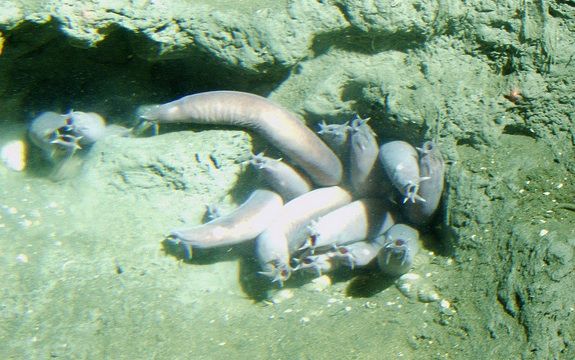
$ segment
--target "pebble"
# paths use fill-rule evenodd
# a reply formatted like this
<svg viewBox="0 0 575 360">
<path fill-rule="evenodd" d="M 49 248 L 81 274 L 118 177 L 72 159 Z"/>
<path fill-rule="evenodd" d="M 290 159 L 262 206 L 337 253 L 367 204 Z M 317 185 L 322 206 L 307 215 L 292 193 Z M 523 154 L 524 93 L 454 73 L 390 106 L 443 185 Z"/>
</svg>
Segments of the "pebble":
<svg viewBox="0 0 575 360">
<path fill-rule="evenodd" d="M 429 276 L 423 277 L 416 273 L 411 272 L 403 275 L 396 281 L 396 285 L 399 291 L 405 296 L 410 299 L 414 299 L 425 303 L 440 301 L 440 295 L 434 288 Z"/>
<path fill-rule="evenodd" d="M 21 140 L 13 140 L 5 144 L 0 151 L 0 157 L 4 165 L 10 170 L 19 172 L 24 170 L 26 166 L 26 162 L 27 152 L 26 144 Z"/>
<path fill-rule="evenodd" d="M 330 277 L 326 275 L 322 275 L 322 276 L 315 278 L 309 283 L 305 284 L 304 287 L 305 289 L 310 291 L 321 292 L 328 288 L 332 285 L 332 282 Z"/>
<path fill-rule="evenodd" d="M 270 301 L 274 304 L 279 304 L 286 300 L 293 298 L 294 294 L 292 290 L 290 289 L 282 289 L 278 291 L 271 297 Z"/>
</svg>

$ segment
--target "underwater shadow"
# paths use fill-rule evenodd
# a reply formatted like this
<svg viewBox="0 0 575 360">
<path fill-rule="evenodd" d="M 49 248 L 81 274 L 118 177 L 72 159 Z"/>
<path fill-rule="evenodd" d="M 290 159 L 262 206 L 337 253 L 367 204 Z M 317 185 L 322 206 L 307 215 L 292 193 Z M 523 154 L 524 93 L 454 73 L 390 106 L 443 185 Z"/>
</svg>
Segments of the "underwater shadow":
<svg viewBox="0 0 575 360">
<path fill-rule="evenodd" d="M 394 285 L 397 277 L 392 277 L 380 272 L 376 264 L 362 269 L 358 270 L 346 289 L 346 295 L 355 298 L 365 298 L 372 297 Z"/>
</svg>

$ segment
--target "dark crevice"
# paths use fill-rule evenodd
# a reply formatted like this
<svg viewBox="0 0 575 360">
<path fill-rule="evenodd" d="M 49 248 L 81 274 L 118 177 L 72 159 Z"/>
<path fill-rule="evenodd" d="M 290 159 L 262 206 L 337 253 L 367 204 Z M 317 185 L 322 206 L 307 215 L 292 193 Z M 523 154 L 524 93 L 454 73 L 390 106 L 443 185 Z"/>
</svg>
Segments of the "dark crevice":
<svg viewBox="0 0 575 360">
<path fill-rule="evenodd" d="M 529 128 L 524 125 L 520 124 L 509 124 L 511 125 L 506 125 L 503 130 L 503 134 L 516 135 L 521 135 L 530 137 L 534 139 L 538 139 L 537 138 L 536 134 L 532 132 Z"/>
<path fill-rule="evenodd" d="M 189 94 L 202 91 L 222 89 L 245 91 L 266 95 L 287 77 L 290 70 L 279 66 L 264 72 L 256 72 L 224 63 L 200 48 L 190 48 L 177 59 L 148 60 L 160 53 L 159 44 L 140 33 L 136 33 L 117 26 L 112 26 L 103 30 L 107 34 L 106 38 L 94 47 L 74 47 L 74 40 L 61 30 L 61 24 L 55 20 L 44 24 L 26 23 L 6 33 L 6 40 L 0 62 L 1 95 L 6 104 L 0 103 L 0 116 L 24 122 L 45 111 L 67 112 L 71 109 L 98 112 L 114 122 L 124 122 L 132 120 L 138 106 L 144 104 L 165 102 Z"/>
<path fill-rule="evenodd" d="M 322 34 L 315 37 L 311 48 L 316 56 L 327 53 L 331 48 L 337 48 L 352 52 L 367 54 L 375 54 L 390 50 L 403 51 L 403 52 L 420 47 L 426 41 L 426 35 L 419 33 L 393 33 L 381 31 L 375 31 L 367 32 L 354 28 L 350 27 L 343 30 Z"/>
</svg>

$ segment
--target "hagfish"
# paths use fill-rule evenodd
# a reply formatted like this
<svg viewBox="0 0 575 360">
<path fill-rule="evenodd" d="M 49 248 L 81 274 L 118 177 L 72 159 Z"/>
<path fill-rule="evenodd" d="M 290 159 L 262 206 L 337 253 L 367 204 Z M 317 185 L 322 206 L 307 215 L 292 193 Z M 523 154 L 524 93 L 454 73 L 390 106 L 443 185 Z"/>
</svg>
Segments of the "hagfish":
<svg viewBox="0 0 575 360">
<path fill-rule="evenodd" d="M 280 213 L 275 216 L 275 220 L 256 238 L 256 255 L 261 265 L 263 274 L 282 284 L 291 275 L 290 256 L 305 242 L 306 227 L 311 220 L 351 202 L 352 198 L 351 194 L 340 187 L 334 186 L 314 190 L 298 197 L 285 204 Z"/>
<path fill-rule="evenodd" d="M 348 142 L 350 126 L 348 121 L 342 124 L 328 124 L 324 121 L 319 124 L 320 129 L 318 133 L 323 141 L 325 141 L 332 150 L 342 159 L 347 157 L 348 149 Z"/>
<path fill-rule="evenodd" d="M 333 256 L 337 259 L 343 259 L 350 268 L 366 266 L 377 257 L 382 248 L 382 246 L 378 243 L 367 241 L 361 241 L 340 247 L 337 250 L 337 255 Z"/>
<path fill-rule="evenodd" d="M 39 147 L 50 161 L 55 162 L 61 156 L 62 152 L 57 150 L 65 150 L 64 152 L 67 156 L 69 152 L 75 151 L 77 145 L 73 138 L 62 138 L 58 139 L 60 129 L 67 126 L 67 116 L 53 112 L 48 111 L 41 114 L 31 121 L 28 131 L 28 134 L 32 143 Z M 69 144 L 72 146 L 64 146 Z M 59 139 L 62 143 L 58 142 Z"/>
<path fill-rule="evenodd" d="M 404 197 L 404 203 L 408 201 L 414 202 L 416 201 L 426 201 L 418 193 L 420 182 L 421 180 L 418 161 L 418 154 L 416 149 L 408 143 L 403 141 L 393 141 L 382 145 L 379 154 L 380 161 L 389 179 L 394 186 Z"/>
<path fill-rule="evenodd" d="M 177 100 L 152 108 L 140 116 L 148 122 L 157 123 L 187 122 L 201 124 L 231 125 L 249 128 L 260 134 L 306 172 L 315 183 L 322 186 L 338 185 L 342 177 L 342 166 L 338 158 L 326 144 L 296 116 L 287 110 L 265 98 L 257 95 L 242 92 L 230 91 L 212 91 L 186 96 Z"/>
<path fill-rule="evenodd" d="M 378 184 L 380 178 L 376 173 L 379 168 L 376 166 L 379 150 L 375 134 L 368 124 L 369 118 L 363 119 L 358 117 L 352 121 L 350 128 L 351 137 L 350 138 L 349 163 L 350 167 L 349 175 L 351 185 L 355 192 L 359 196 L 373 192 Z"/>
<path fill-rule="evenodd" d="M 274 159 L 267 157 L 261 153 L 256 155 L 250 155 L 249 163 L 253 165 L 263 177 L 267 184 L 275 191 L 281 195 L 286 202 L 291 200 L 312 190 L 312 184 L 307 178 L 298 172 L 292 167 L 279 159 Z"/>
<path fill-rule="evenodd" d="M 107 131 L 106 127 L 106 123 L 103 117 L 97 113 L 91 112 L 72 111 L 65 115 L 68 117 L 67 124 L 69 131 L 79 138 L 79 144 L 83 146 L 91 145 L 105 136 Z"/>
<path fill-rule="evenodd" d="M 202 248 L 208 248 L 220 246 L 237 244 L 257 237 L 280 212 L 283 205 L 283 200 L 278 194 L 272 191 L 263 189 L 259 189 L 254 191 L 250 197 L 236 209 L 229 214 L 225 216 L 218 217 L 211 221 L 202 225 L 172 230 L 169 235 L 172 241 L 180 243 L 189 250 L 193 247 Z"/>
<path fill-rule="evenodd" d="M 379 199 L 360 199 L 341 207 L 326 214 L 311 222 L 308 226 L 308 235 L 304 247 L 309 248 L 313 251 L 318 248 L 351 243 L 371 238 L 386 230 L 394 224 L 393 219 L 389 210 L 389 206 L 383 201 Z"/>
<path fill-rule="evenodd" d="M 374 240 L 375 243 L 382 247 L 377 257 L 379 266 L 382 271 L 386 274 L 393 277 L 400 276 L 409 271 L 413 264 L 413 261 L 420 248 L 419 239 L 419 234 L 417 230 L 405 224 L 394 224 L 386 233 Z"/>
<path fill-rule="evenodd" d="M 420 152 L 419 167 L 421 177 L 427 179 L 420 182 L 418 194 L 427 201 L 424 202 L 406 203 L 402 208 L 404 214 L 411 223 L 420 226 L 427 225 L 431 220 L 440 202 L 444 186 L 444 163 L 442 155 L 437 145 L 431 141 L 426 141 L 418 151 Z"/>
<path fill-rule="evenodd" d="M 324 273 L 332 271 L 342 264 L 347 266 L 353 269 L 357 267 L 362 267 L 367 265 L 377 257 L 382 248 L 381 244 L 375 242 L 365 241 L 358 241 L 356 242 L 342 246 L 336 246 L 333 250 L 317 255 L 309 255 L 300 260 L 296 270 L 314 270 L 319 277 Z"/>
</svg>

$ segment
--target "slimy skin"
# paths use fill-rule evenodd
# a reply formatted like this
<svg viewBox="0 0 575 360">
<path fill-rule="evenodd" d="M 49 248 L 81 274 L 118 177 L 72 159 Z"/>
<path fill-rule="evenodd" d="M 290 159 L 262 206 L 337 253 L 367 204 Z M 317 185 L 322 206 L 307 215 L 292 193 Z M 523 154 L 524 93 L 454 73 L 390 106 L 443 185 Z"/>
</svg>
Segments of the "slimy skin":
<svg viewBox="0 0 575 360">
<path fill-rule="evenodd" d="M 420 175 L 417 150 L 407 142 L 401 141 L 392 141 L 381 146 L 379 154 L 380 161 L 387 175 L 394 186 L 404 197 L 404 203 L 410 200 L 413 204 L 416 201 L 426 201 L 418 193 L 420 182 L 422 179 Z"/>
<path fill-rule="evenodd" d="M 344 246 L 338 248 L 338 254 L 334 257 L 345 260 L 348 266 L 352 268 L 366 266 L 377 257 L 382 248 L 380 244 L 372 242 L 366 241 L 360 241 Z"/>
<path fill-rule="evenodd" d="M 305 240 L 307 226 L 312 219 L 327 213 L 351 202 L 352 198 L 350 193 L 340 187 L 335 186 L 313 190 L 285 204 L 282 210 L 273 218 L 277 219 L 269 225 L 256 239 L 256 255 L 261 265 L 263 274 L 282 284 L 291 275 L 290 256 L 301 246 Z"/>
<path fill-rule="evenodd" d="M 393 225 L 393 220 L 387 221 L 385 226 L 382 230 L 382 219 L 384 219 L 384 214 L 389 210 L 385 202 L 378 199 L 360 199 L 326 214 L 311 222 L 308 226 L 308 234 L 304 248 L 309 248 L 313 251 L 318 248 L 351 243 L 371 238 L 386 230 Z"/>
<path fill-rule="evenodd" d="M 320 136 L 337 155 L 341 158 L 345 158 L 348 152 L 348 145 L 349 131 L 350 129 L 348 121 L 343 124 L 326 124 L 325 121 L 319 124 L 320 130 L 317 132 Z"/>
<path fill-rule="evenodd" d="M 69 131 L 68 116 L 52 112 L 45 112 L 33 119 L 29 127 L 29 135 L 31 142 L 41 149 L 45 158 L 54 165 L 48 177 L 54 181 L 58 181 L 70 178 L 77 174 L 80 168 L 82 163 L 79 158 L 74 156 L 77 151 L 81 149 L 80 143 L 81 137 Z"/>
<path fill-rule="evenodd" d="M 406 203 L 402 208 L 404 214 L 412 224 L 420 226 L 427 225 L 431 220 L 439 204 L 443 190 L 444 184 L 444 163 L 442 155 L 437 145 L 431 141 L 427 141 L 418 149 L 420 153 L 419 166 L 421 178 L 428 178 L 419 184 L 419 195 L 427 201 L 424 202 Z"/>
<path fill-rule="evenodd" d="M 29 128 L 29 136 L 32 142 L 41 149 L 50 161 L 55 162 L 64 155 L 69 156 L 68 152 L 76 149 L 77 145 L 74 141 L 74 139 L 63 139 L 61 146 L 58 144 L 61 144 L 55 140 L 58 140 L 58 129 L 67 126 L 67 116 L 53 112 L 44 112 L 31 121 Z M 73 146 L 63 146 L 66 144 L 70 144 Z"/>
<path fill-rule="evenodd" d="M 328 146 L 320 140 L 318 136 L 293 114 L 285 109 L 260 96 L 243 92 L 229 91 L 214 91 L 195 94 L 152 108 L 141 116 L 149 122 L 158 123 L 187 122 L 201 124 L 231 125 L 249 128 L 259 133 L 306 172 L 316 184 L 323 186 L 338 185 L 342 177 L 342 166 L 338 158 Z"/>
<path fill-rule="evenodd" d="M 401 224 L 395 224 L 383 235 L 374 240 L 374 243 L 380 245 L 381 249 L 377 257 L 380 269 L 387 275 L 395 277 L 400 276 L 409 271 L 412 266 L 414 259 L 420 248 L 419 241 L 419 232 L 407 225 Z"/>
<path fill-rule="evenodd" d="M 324 273 L 332 271 L 343 263 L 351 268 L 366 266 L 376 258 L 382 248 L 382 244 L 366 241 L 359 241 L 343 246 L 337 247 L 333 250 L 317 255 L 309 255 L 300 260 L 297 270 L 314 270 L 320 276 Z"/>
<path fill-rule="evenodd" d="M 312 190 L 313 188 L 311 182 L 289 165 L 279 159 L 278 160 L 266 157 L 261 153 L 257 155 L 252 154 L 249 163 L 253 165 L 263 176 L 267 184 L 275 191 L 281 195 L 286 202 L 291 200 Z"/>
<path fill-rule="evenodd" d="M 65 115 L 68 117 L 67 124 L 70 128 L 69 131 L 71 131 L 75 136 L 80 137 L 79 143 L 83 146 L 90 145 L 103 138 L 106 134 L 106 123 L 103 117 L 96 113 L 91 112 L 72 111 Z"/>
<path fill-rule="evenodd" d="M 324 273 L 329 272 L 335 269 L 334 258 L 337 253 L 336 251 L 332 251 L 324 253 L 317 255 L 311 255 L 307 256 L 300 260 L 294 259 L 294 261 L 298 261 L 298 266 L 293 270 L 311 270 L 315 271 L 318 276 L 320 276 Z"/>
<path fill-rule="evenodd" d="M 187 247 L 208 248 L 235 244 L 252 239 L 259 235 L 280 212 L 283 205 L 283 201 L 281 197 L 273 191 L 263 189 L 259 189 L 254 191 L 250 197 L 241 205 L 237 209 L 225 216 L 219 217 L 203 225 L 172 230 L 170 233 L 171 240 L 179 243 Z"/>
<path fill-rule="evenodd" d="M 375 187 L 376 180 L 375 174 L 377 169 L 376 162 L 378 157 L 379 149 L 374 132 L 368 124 L 369 118 L 363 119 L 358 117 L 352 121 L 350 129 L 351 136 L 350 141 L 349 161 L 350 171 L 349 175 L 351 185 L 355 192 L 360 196 L 371 192 Z"/>
</svg>

